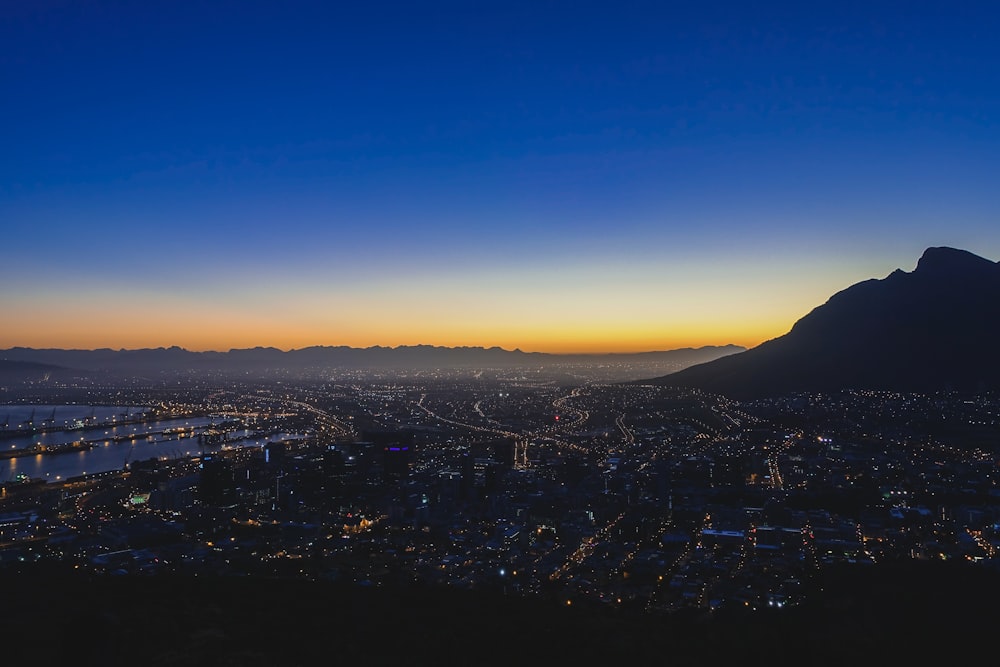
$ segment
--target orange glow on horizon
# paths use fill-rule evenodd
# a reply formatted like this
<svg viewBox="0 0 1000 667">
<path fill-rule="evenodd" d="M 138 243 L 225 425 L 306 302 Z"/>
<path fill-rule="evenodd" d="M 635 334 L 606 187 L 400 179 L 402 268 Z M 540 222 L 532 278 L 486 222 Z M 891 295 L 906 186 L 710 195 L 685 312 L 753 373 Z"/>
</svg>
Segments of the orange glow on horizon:
<svg viewBox="0 0 1000 667">
<path fill-rule="evenodd" d="M 427 329 L 414 333 L 377 329 L 366 332 L 358 328 L 340 335 L 324 335 L 316 331 L 296 329 L 265 322 L 245 322 L 224 324 L 183 318 L 166 326 L 167 322 L 114 327 L 80 325 L 68 328 L 55 321 L 38 323 L 28 331 L 26 327 L 11 327 L 0 336 L 0 348 L 22 347 L 76 349 L 134 349 L 178 346 L 191 351 L 224 351 L 243 348 L 272 347 L 287 351 L 315 346 L 384 347 L 427 345 L 450 347 L 498 347 L 508 350 L 570 354 L 634 353 L 731 344 L 749 348 L 787 332 L 789 326 L 722 327 L 699 329 L 690 326 L 661 331 L 645 329 L 578 328 L 495 332 L 481 331 L 450 333 Z"/>
<path fill-rule="evenodd" d="M 777 299 L 758 286 L 733 281 L 738 287 L 690 289 L 682 282 L 653 296 L 630 284 L 567 286 L 552 291 L 533 290 L 530 284 L 503 285 L 503 290 L 486 280 L 470 286 L 434 283 L 366 286 L 353 291 L 308 290 L 289 286 L 248 286 L 244 289 L 171 292 L 101 290 L 67 294 L 59 289 L 35 299 L 15 299 L 11 309 L 14 314 L 0 332 L 0 349 L 14 347 L 81 349 L 134 349 L 178 346 L 196 352 L 261 347 L 289 350 L 315 346 L 390 347 L 421 345 L 480 347 L 552 353 L 632 353 L 735 344 L 749 348 L 783 334 L 817 301 L 812 290 L 802 290 L 793 282 L 792 298 Z M 109 310 L 94 307 L 105 302 L 122 306 Z"/>
<path fill-rule="evenodd" d="M 763 269 L 748 259 L 721 264 L 644 262 L 599 264 L 600 271 L 581 259 L 579 264 L 528 267 L 518 272 L 492 266 L 460 273 L 415 273 L 404 278 L 388 270 L 382 277 L 367 275 L 349 283 L 291 272 L 281 278 L 253 272 L 202 284 L 157 285 L 111 281 L 44 284 L 34 291 L 15 291 L 7 297 L 4 326 L 0 331 L 0 349 L 15 347 L 79 349 L 134 349 L 178 346 L 193 351 L 222 351 L 266 346 L 286 350 L 316 346 L 391 347 L 419 345 L 480 347 L 567 354 L 644 352 L 734 344 L 749 348 L 789 332 L 793 323 L 834 293 L 859 279 L 829 268 L 803 267 L 796 263 Z"/>
<path fill-rule="evenodd" d="M 505 316 L 465 318 L 451 313 L 418 319 L 415 311 L 384 310 L 350 313 L 354 318 L 319 317 L 307 309 L 290 309 L 276 316 L 272 310 L 227 309 L 199 302 L 167 303 L 153 302 L 133 304 L 120 319 L 94 318 L 87 304 L 69 305 L 60 308 L 30 307 L 19 317 L 8 322 L 0 334 L 0 349 L 14 347 L 81 349 L 134 349 L 178 346 L 193 351 L 224 351 L 236 348 L 271 347 L 286 350 L 315 346 L 390 347 L 417 345 L 487 347 L 551 353 L 632 353 L 729 344 L 751 347 L 787 332 L 794 320 L 776 323 L 767 319 L 777 313 L 761 313 L 753 319 L 746 315 L 739 321 L 726 321 L 726 311 L 697 313 L 685 318 L 647 317 L 638 322 L 622 317 L 589 318 L 589 314 L 571 313 L 572 317 Z"/>
</svg>

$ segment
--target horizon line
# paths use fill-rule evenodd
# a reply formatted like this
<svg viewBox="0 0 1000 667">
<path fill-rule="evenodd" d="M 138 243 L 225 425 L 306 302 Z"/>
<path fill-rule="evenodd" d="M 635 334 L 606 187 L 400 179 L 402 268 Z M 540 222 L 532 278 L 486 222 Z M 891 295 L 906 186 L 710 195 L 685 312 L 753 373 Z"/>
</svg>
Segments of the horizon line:
<svg viewBox="0 0 1000 667">
<path fill-rule="evenodd" d="M 226 354 L 236 351 L 265 350 L 274 350 L 284 354 L 313 349 L 387 350 L 422 348 L 456 350 L 480 350 L 487 351 L 494 350 L 514 354 L 561 356 L 622 356 L 691 350 L 695 351 L 710 348 L 736 348 L 747 350 L 752 347 L 731 343 L 719 345 L 684 346 L 667 349 L 655 349 L 626 352 L 621 351 L 599 352 L 553 352 L 541 350 L 526 351 L 517 346 L 510 349 L 499 346 L 467 345 L 403 344 L 394 346 L 378 345 L 359 347 L 348 345 L 312 345 L 296 348 L 283 349 L 275 346 L 261 345 L 246 347 L 234 347 L 226 350 L 216 349 L 191 349 L 177 345 L 127 348 L 102 347 L 90 348 L 62 347 L 35 347 L 23 345 L 17 345 L 1 349 L 0 353 L 16 350 L 79 352 L 131 352 L 165 350 L 178 350 L 195 354 Z"/>
</svg>

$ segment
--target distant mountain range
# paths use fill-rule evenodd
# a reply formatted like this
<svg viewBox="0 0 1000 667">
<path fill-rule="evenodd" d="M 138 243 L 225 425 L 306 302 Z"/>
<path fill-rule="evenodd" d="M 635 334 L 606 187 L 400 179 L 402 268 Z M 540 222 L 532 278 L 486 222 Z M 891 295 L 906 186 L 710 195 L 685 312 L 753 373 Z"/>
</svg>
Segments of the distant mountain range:
<svg viewBox="0 0 1000 667">
<path fill-rule="evenodd" d="M 830 391 L 850 388 L 912 391 L 1000 389 L 1000 264 L 959 249 L 937 247 L 926 249 L 913 272 L 897 270 L 885 278 L 863 281 L 838 293 L 797 322 L 789 333 L 739 354 L 696 365 L 653 381 L 659 384 L 694 387 L 735 397 L 778 395 L 798 391 Z"/>
<path fill-rule="evenodd" d="M 121 374 L 148 374 L 169 371 L 197 370 L 235 372 L 257 372 L 267 370 L 301 371 L 325 368 L 416 370 L 442 368 L 500 368 L 568 366 L 582 364 L 639 364 L 683 367 L 743 351 L 742 347 L 730 345 L 627 354 L 554 354 L 505 350 L 498 348 L 418 346 L 356 348 L 343 346 L 334 347 L 320 346 L 287 351 L 266 347 L 235 349 L 225 352 L 192 352 L 179 347 L 127 350 L 89 350 L 39 349 L 17 347 L 0 351 L 0 373 L 7 368 L 24 372 L 64 370 Z"/>
<path fill-rule="evenodd" d="M 0 378 L 9 381 L 28 381 L 40 379 L 44 377 L 62 373 L 65 369 L 61 367 L 48 364 L 25 361 L 13 361 L 4 359 L 0 359 Z"/>
</svg>

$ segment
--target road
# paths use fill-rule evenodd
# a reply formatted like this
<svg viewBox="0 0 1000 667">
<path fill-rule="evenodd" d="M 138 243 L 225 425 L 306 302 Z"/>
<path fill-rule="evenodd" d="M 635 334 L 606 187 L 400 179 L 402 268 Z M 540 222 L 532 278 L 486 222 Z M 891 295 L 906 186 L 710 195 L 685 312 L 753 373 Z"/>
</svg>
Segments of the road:
<svg viewBox="0 0 1000 667">
<path fill-rule="evenodd" d="M 519 433 L 501 428 L 492 428 L 458 421 L 441 416 L 434 412 L 423 404 L 428 394 L 421 394 L 420 399 L 414 404 L 433 419 L 456 426 L 480 432 L 490 433 L 518 440 L 526 438 L 545 438 L 554 443 L 557 447 L 587 453 L 587 449 L 580 446 L 554 437 L 551 433 L 545 432 L 526 431 Z"/>
</svg>

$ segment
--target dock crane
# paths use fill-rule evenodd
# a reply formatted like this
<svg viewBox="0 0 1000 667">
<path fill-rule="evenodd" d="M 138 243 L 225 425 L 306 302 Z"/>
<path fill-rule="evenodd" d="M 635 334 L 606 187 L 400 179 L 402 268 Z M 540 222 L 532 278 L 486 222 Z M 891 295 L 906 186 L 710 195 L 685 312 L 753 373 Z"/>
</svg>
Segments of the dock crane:
<svg viewBox="0 0 1000 667">
<path fill-rule="evenodd" d="M 34 429 L 35 408 L 33 407 L 30 415 L 27 421 L 22 424 L 25 428 L 30 429 Z"/>
</svg>

